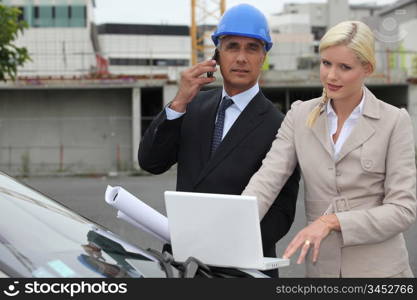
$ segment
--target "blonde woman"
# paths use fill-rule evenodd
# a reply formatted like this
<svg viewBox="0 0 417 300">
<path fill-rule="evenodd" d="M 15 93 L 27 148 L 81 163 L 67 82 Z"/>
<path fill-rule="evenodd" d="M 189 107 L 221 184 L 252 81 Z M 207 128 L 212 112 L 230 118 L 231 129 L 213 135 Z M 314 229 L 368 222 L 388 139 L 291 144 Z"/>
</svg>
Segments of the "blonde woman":
<svg viewBox="0 0 417 300">
<path fill-rule="evenodd" d="M 364 80 L 375 70 L 374 37 L 368 26 L 361 22 L 347 20 L 330 29 L 321 40 L 320 47 L 321 64 L 320 69 L 320 78 L 324 88 L 322 97 L 303 102 L 296 101 L 287 114 L 271 148 L 258 172 L 252 177 L 243 194 L 257 196 L 260 214 L 262 218 L 299 162 L 304 181 L 306 214 L 308 225 L 295 236 L 288 246 L 283 256 L 289 258 L 300 248 L 297 264 L 306 261 L 307 277 L 413 277 L 409 264 L 408 254 L 402 233 L 416 220 L 416 173 L 412 125 L 407 110 L 397 108 L 377 99 L 364 85 Z"/>
</svg>

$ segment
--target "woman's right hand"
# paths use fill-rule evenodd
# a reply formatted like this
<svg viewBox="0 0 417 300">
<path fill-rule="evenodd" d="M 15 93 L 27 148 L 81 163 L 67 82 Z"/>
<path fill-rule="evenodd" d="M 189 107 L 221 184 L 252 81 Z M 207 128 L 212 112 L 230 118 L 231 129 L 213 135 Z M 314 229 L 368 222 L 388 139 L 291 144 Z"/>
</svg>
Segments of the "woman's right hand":
<svg viewBox="0 0 417 300">
<path fill-rule="evenodd" d="M 318 260 L 320 245 L 323 239 L 333 230 L 340 230 L 340 224 L 338 220 L 336 215 L 332 214 L 332 215 L 321 216 L 313 222 L 297 233 L 297 234 L 292 240 L 286 249 L 284 253 L 283 258 L 289 258 L 301 247 L 301 251 L 299 257 L 297 261 L 297 265 L 303 263 L 310 247 L 313 247 L 313 251 L 312 262 L 314 263 Z"/>
</svg>

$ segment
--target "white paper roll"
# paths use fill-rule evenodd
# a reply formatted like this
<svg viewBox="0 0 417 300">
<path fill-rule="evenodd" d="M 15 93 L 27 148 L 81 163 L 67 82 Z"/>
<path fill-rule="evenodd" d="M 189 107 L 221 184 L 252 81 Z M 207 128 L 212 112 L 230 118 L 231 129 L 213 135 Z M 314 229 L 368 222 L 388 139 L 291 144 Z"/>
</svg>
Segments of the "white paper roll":
<svg viewBox="0 0 417 300">
<path fill-rule="evenodd" d="M 168 219 L 164 216 L 121 187 L 119 186 L 113 187 L 109 185 L 108 186 L 105 193 L 105 201 L 112 206 L 119 210 L 125 215 L 140 225 L 140 228 L 146 228 L 146 231 L 154 234 L 158 238 L 166 241 L 170 241 L 170 236 L 169 232 Z"/>
<path fill-rule="evenodd" d="M 146 232 L 147 232 L 160 240 L 164 243 L 170 243 L 170 241 L 160 236 L 159 235 L 148 228 L 137 222 L 133 219 L 126 215 L 126 214 L 119 210 L 117 214 L 117 218 L 118 218 L 125 221 L 130 224 Z"/>
</svg>

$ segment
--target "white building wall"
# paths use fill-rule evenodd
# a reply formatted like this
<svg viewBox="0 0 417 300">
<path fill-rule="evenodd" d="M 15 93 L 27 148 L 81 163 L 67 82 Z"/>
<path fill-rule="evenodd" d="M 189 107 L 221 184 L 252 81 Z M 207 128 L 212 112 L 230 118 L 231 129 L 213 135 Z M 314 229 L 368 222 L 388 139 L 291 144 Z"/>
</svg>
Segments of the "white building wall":
<svg viewBox="0 0 417 300">
<path fill-rule="evenodd" d="M 271 28 L 274 46 L 269 53 L 269 62 L 275 70 L 296 70 L 298 66 L 298 58 L 312 55 L 312 48 L 313 36 L 311 32 L 310 16 L 307 14 L 290 14 L 273 15 L 269 21 Z"/>
<path fill-rule="evenodd" d="M 295 15 L 300 14 L 309 15 L 311 22 L 311 26 L 327 26 L 328 22 L 327 15 L 327 3 L 290 3 L 285 5 L 284 3 L 283 14 L 293 14 Z"/>
<path fill-rule="evenodd" d="M 302 33 L 309 32 L 311 27 L 311 20 L 310 15 L 306 14 L 282 14 L 278 15 L 274 15 L 269 18 L 269 24 L 272 32 L 287 33 L 293 33 L 300 32 Z"/>
<path fill-rule="evenodd" d="M 319 41 L 314 41 L 313 31 L 317 33 L 317 27 L 327 29 L 340 22 L 351 19 L 354 20 L 362 20 L 371 16 L 371 11 L 375 10 L 375 6 L 350 7 L 348 0 L 329 0 L 324 3 L 290 3 L 284 4 L 283 12 L 278 14 L 272 15 L 269 20 L 275 45 L 270 54 L 270 62 L 273 64 L 275 69 L 284 70 L 293 70 L 297 68 L 299 58 L 304 59 L 304 63 L 308 64 L 311 58 L 311 64 L 314 65 L 317 60 L 317 54 L 314 53 L 314 46 L 318 46 Z M 386 60 L 386 54 L 381 54 L 381 59 Z M 381 68 L 386 69 L 386 64 Z"/>
<path fill-rule="evenodd" d="M 306 42 L 288 42 L 284 40 L 290 36 L 286 35 L 280 35 L 273 38 L 275 45 L 275 49 L 270 51 L 269 56 L 269 60 L 270 64 L 274 66 L 273 69 L 278 70 L 297 70 L 298 62 L 299 58 L 311 55 L 311 50 L 310 43 Z M 306 40 L 311 38 L 308 36 L 306 36 Z M 293 36 L 290 37 L 293 38 Z"/>
<path fill-rule="evenodd" d="M 93 0 L 8 0 L 4 2 L 7 5 L 25 7 L 25 9 L 33 9 L 34 6 L 69 5 L 86 5 L 86 27 L 30 27 L 24 30 L 23 34 L 20 34 L 15 43 L 20 47 L 26 47 L 32 60 L 18 69 L 19 76 L 79 76 L 88 74 L 95 68 L 96 64 L 95 55 L 91 40 L 90 34 L 91 22 L 93 22 Z"/>
<path fill-rule="evenodd" d="M 107 57 L 143 58 L 151 58 L 182 59 L 189 59 L 191 51 L 191 40 L 189 36 L 173 36 L 151 35 L 134 35 L 112 34 L 99 34 L 99 40 L 103 54 Z"/>
<path fill-rule="evenodd" d="M 32 60 L 19 69 L 19 76 L 61 76 L 84 75 L 89 73 L 95 66 L 95 55 L 90 37 L 89 28 L 29 28 L 20 36 L 16 42 L 17 46 L 26 46 Z"/>
<path fill-rule="evenodd" d="M 98 38 L 103 56 L 107 59 L 113 58 L 146 59 L 173 59 L 190 60 L 191 54 L 191 38 L 188 36 L 174 36 L 152 35 L 134 35 L 112 34 L 100 34 Z M 178 78 L 178 73 L 189 66 L 163 66 L 123 65 L 109 65 L 109 72 L 113 74 L 167 74 L 172 81 Z"/>
<path fill-rule="evenodd" d="M 368 17 L 372 16 L 371 15 L 371 10 L 367 8 L 362 8 L 364 9 L 355 8 L 357 9 L 350 9 L 349 14 L 349 20 L 357 20 L 362 21 Z"/>
<path fill-rule="evenodd" d="M 348 0 L 329 0 L 327 1 L 328 21 L 328 27 L 331 27 L 343 21 L 349 20 L 349 5 Z"/>
<path fill-rule="evenodd" d="M 328 8 L 326 4 L 324 3 L 310 3 L 309 7 L 309 11 L 311 18 L 311 25 L 314 26 L 321 26 L 319 27 L 326 26 L 328 23 Z"/>
</svg>

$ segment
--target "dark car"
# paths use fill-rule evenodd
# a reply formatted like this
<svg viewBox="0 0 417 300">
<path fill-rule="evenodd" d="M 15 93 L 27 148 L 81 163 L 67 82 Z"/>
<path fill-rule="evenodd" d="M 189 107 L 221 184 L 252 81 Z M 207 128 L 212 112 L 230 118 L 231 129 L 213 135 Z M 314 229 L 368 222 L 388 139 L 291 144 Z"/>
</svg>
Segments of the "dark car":
<svg viewBox="0 0 417 300">
<path fill-rule="evenodd" d="M 0 172 L 0 199 L 1 203 L 0 218 L 0 277 L 65 277 L 72 278 L 105 277 L 113 278 L 128 277 L 264 277 L 262 273 L 231 269 L 215 268 L 207 266 L 195 259 L 191 258 L 184 264 L 176 263 L 168 251 L 162 252 L 150 249 L 145 250 L 125 241 L 115 234 L 101 226 L 83 217 L 61 204 L 7 175 Z"/>
</svg>

